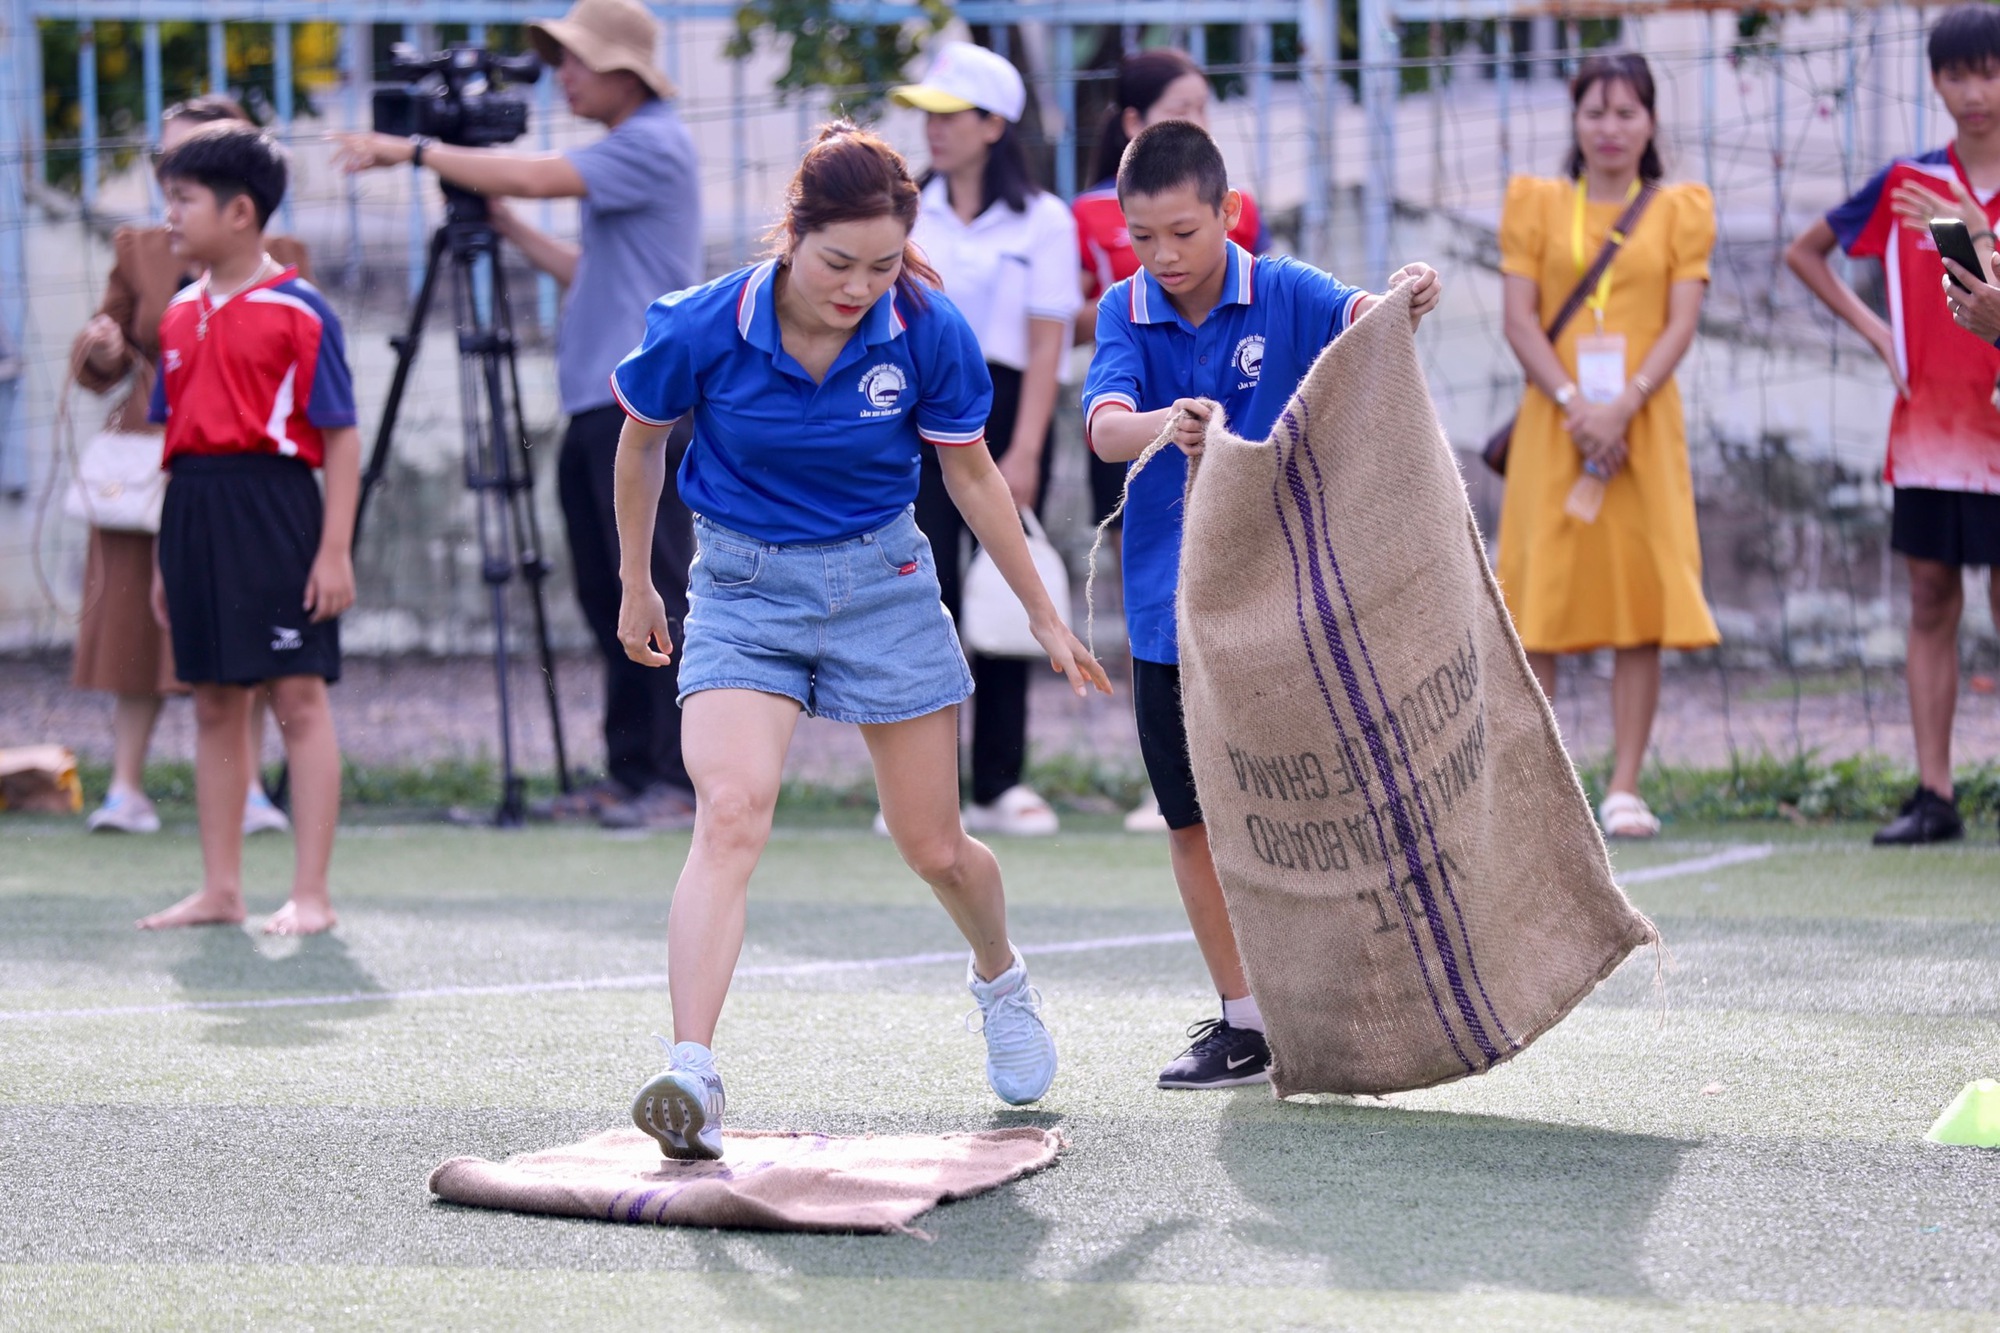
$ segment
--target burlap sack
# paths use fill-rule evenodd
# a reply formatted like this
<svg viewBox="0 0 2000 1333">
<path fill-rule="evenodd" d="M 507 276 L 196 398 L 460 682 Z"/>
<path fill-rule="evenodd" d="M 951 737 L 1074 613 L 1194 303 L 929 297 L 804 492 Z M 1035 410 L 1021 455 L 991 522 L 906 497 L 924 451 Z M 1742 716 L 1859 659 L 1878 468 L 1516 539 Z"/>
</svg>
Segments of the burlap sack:
<svg viewBox="0 0 2000 1333">
<path fill-rule="evenodd" d="M 428 1187 L 446 1201 L 487 1208 L 643 1224 L 801 1231 L 907 1232 L 913 1219 L 941 1202 L 974 1196 L 1052 1165 L 1063 1143 L 1057 1133 L 1031 1126 L 969 1133 L 843 1137 L 820 1134 L 725 1131 L 722 1161 L 668 1162 L 652 1139 L 634 1128 L 607 1130 L 580 1143 L 518 1155 L 500 1164 L 471 1156 L 450 1159 L 433 1170 Z"/>
<path fill-rule="evenodd" d="M 1504 608 L 1416 356 L 1406 290 L 1398 290 L 1343 334 L 1317 360 L 1266 443 L 1235 438 L 1216 415 L 1188 484 L 1178 610 L 1185 716 L 1197 789 L 1244 965 L 1269 1027 L 1275 1092 L 1378 1093 L 1431 1085 L 1491 1069 L 1545 1032 L 1656 931 L 1616 887 L 1598 828 Z"/>
</svg>

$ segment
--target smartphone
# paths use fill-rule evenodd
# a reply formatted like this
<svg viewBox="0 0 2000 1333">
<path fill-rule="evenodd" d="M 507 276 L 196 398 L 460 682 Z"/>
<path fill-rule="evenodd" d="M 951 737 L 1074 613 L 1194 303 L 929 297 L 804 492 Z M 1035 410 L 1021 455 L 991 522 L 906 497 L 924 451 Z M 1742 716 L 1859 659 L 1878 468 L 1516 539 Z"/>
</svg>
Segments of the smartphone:
<svg viewBox="0 0 2000 1333">
<path fill-rule="evenodd" d="M 1974 274 L 1983 274 L 1985 270 L 1979 258 L 1969 230 L 1963 220 L 1954 218 L 1931 218 L 1929 228 L 1941 255 L 1952 259 Z M 1962 292 L 1971 290 L 1947 269 L 1947 276 Z"/>
</svg>

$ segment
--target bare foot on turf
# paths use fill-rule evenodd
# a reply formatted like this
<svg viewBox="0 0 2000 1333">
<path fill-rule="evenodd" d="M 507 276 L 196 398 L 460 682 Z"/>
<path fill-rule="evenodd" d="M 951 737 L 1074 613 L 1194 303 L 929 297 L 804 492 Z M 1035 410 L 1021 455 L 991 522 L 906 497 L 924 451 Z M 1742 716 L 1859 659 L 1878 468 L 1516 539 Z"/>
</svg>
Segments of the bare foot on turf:
<svg viewBox="0 0 2000 1333">
<path fill-rule="evenodd" d="M 319 933 L 329 930 L 337 924 L 337 917 L 330 907 L 323 905 L 306 905 L 291 899 L 264 926 L 264 933 L 279 936 L 301 936 Z"/>
<path fill-rule="evenodd" d="M 135 924 L 139 929 L 150 930 L 207 925 L 234 925 L 243 923 L 246 914 L 240 898 L 204 890 L 190 895 L 169 908 L 141 919 Z"/>
</svg>

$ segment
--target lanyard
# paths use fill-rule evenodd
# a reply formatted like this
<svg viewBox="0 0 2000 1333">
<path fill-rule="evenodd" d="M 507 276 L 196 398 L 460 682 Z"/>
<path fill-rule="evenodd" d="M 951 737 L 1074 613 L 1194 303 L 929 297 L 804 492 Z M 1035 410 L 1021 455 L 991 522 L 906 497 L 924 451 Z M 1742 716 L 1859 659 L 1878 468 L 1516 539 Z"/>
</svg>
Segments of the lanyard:
<svg viewBox="0 0 2000 1333">
<path fill-rule="evenodd" d="M 1585 251 L 1584 235 L 1587 201 L 1587 183 L 1581 174 L 1576 181 L 1571 235 L 1573 259 L 1580 277 L 1588 271 L 1589 261 Z M 1599 333 L 1603 331 L 1604 315 L 1612 285 L 1612 266 L 1607 265 L 1594 293 L 1586 301 L 1586 306 L 1594 315 Z M 1641 182 L 1635 178 L 1624 199 L 1628 206 L 1641 190 Z M 1622 245 L 1627 238 L 1613 231 L 1612 236 Z"/>
</svg>

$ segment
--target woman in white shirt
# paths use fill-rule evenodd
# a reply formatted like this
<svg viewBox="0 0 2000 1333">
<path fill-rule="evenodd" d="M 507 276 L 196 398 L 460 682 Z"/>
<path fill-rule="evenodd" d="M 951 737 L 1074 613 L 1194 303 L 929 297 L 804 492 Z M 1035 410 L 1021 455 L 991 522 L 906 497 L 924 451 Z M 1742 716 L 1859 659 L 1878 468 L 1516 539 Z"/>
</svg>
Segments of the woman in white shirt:
<svg viewBox="0 0 2000 1333">
<path fill-rule="evenodd" d="M 1015 125 L 1027 105 L 1021 76 L 1005 58 L 967 42 L 944 43 L 923 82 L 894 89 L 895 102 L 924 111 L 930 160 L 913 237 L 942 277 L 944 292 L 964 315 L 978 339 L 995 387 L 986 440 L 1019 506 L 1039 511 L 1049 474 L 1058 370 L 1081 297 L 1075 275 L 1075 225 L 1065 204 L 1033 182 Z M 1022 782 L 1026 748 L 1028 660 L 970 655 L 974 679 L 971 802 L 963 812 L 967 829 L 984 832 L 1043 836 L 1058 831 L 1057 817 L 1047 802 Z M 947 494 L 934 452 L 926 449 L 915 517 L 936 551 L 944 603 L 957 615 L 964 564 L 963 522 Z"/>
</svg>

